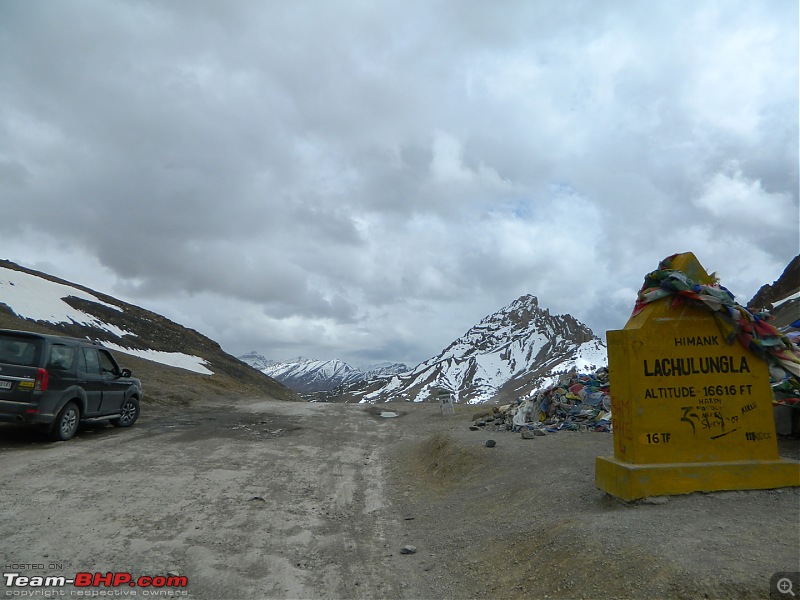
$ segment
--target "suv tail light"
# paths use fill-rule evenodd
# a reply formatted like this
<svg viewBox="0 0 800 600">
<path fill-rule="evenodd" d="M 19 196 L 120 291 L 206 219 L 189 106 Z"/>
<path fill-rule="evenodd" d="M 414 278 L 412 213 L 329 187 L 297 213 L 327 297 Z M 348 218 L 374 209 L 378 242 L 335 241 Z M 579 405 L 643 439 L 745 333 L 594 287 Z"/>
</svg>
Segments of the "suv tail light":
<svg viewBox="0 0 800 600">
<path fill-rule="evenodd" d="M 47 391 L 49 382 L 49 376 L 47 370 L 38 367 L 34 387 L 34 391 Z"/>
</svg>

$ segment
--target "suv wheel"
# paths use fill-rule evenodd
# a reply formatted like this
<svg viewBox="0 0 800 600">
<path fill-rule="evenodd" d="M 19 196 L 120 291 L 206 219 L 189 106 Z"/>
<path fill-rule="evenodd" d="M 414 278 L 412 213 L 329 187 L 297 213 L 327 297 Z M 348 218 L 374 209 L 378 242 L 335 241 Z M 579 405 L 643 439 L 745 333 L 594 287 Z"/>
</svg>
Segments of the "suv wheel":
<svg viewBox="0 0 800 600">
<path fill-rule="evenodd" d="M 139 401 L 134 397 L 131 397 L 122 405 L 120 418 L 111 419 L 110 422 L 114 427 L 129 427 L 135 423 L 138 418 L 140 411 Z"/>
<path fill-rule="evenodd" d="M 66 441 L 72 438 L 77 431 L 80 420 L 80 410 L 75 402 L 68 402 L 60 412 L 57 417 L 52 430 L 51 435 L 55 441 Z"/>
</svg>

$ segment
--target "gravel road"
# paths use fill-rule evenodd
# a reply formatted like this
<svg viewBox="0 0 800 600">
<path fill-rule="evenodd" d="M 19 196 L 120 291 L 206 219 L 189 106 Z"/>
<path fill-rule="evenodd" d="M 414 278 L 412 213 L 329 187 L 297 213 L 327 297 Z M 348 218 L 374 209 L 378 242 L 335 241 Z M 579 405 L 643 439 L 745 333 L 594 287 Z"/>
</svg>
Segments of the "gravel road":
<svg viewBox="0 0 800 600">
<path fill-rule="evenodd" d="M 594 487 L 594 456 L 614 453 L 611 434 L 562 432 L 530 440 L 508 432 L 469 431 L 472 407 L 457 407 L 456 416 L 442 416 L 437 405 L 384 405 L 310 404 L 251 399 L 189 408 L 144 406 L 142 418 L 133 428 L 86 427 L 71 441 L 57 444 L 10 426 L 0 426 L 0 556 L 6 573 L 19 573 L 21 577 L 72 576 L 79 572 L 186 577 L 187 587 L 118 587 L 30 586 L 4 575 L 2 597 L 71 597 L 95 592 L 114 597 L 289 598 L 769 598 L 772 574 L 800 570 L 800 489 L 696 494 L 624 504 Z M 798 440 L 783 440 L 781 454 L 796 459 L 800 451 Z M 498 443 L 493 449 L 484 445 L 489 436 Z M 382 411 L 395 411 L 396 418 L 381 417 Z"/>
</svg>

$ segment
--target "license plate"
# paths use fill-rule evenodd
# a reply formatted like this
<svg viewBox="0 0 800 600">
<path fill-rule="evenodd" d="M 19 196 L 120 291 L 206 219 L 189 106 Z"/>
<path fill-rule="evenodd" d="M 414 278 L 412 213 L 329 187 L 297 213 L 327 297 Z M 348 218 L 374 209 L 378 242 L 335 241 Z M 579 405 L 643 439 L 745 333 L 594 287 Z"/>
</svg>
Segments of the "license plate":
<svg viewBox="0 0 800 600">
<path fill-rule="evenodd" d="M 11 389 L 12 387 L 13 382 L 8 380 L 0 380 L 0 389 Z"/>
</svg>

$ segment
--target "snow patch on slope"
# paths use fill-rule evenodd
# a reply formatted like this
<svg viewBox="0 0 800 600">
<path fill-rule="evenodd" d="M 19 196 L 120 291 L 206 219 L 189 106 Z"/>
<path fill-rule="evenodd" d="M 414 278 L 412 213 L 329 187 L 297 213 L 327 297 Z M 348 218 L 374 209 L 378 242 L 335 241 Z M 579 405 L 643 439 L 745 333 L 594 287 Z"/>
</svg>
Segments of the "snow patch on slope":
<svg viewBox="0 0 800 600">
<path fill-rule="evenodd" d="M 142 358 L 165 365 L 184 369 L 205 375 L 213 375 L 214 373 L 206 367 L 206 361 L 200 357 L 176 352 L 167 352 L 152 350 L 144 350 L 124 347 L 108 342 L 103 342 L 103 346 L 116 351 Z"/>
<path fill-rule="evenodd" d="M 103 301 L 89 293 L 69 285 L 59 283 L 21 271 L 0 267 L 0 302 L 6 305 L 20 318 L 53 323 L 70 323 L 102 330 L 120 338 L 134 334 L 69 305 L 64 299 L 71 297 L 95 303 L 122 313 L 122 308 Z M 205 375 L 213 375 L 202 358 L 177 352 L 168 352 L 128 348 L 104 341 L 103 345 L 111 349 L 169 366 L 181 368 Z"/>
<path fill-rule="evenodd" d="M 74 287 L 54 282 L 23 272 L 0 267 L 0 302 L 4 303 L 18 316 L 22 318 L 53 323 L 72 323 L 101 329 L 120 337 L 132 334 L 69 305 L 62 299 L 72 297 L 88 301 L 122 312 L 121 308 L 102 301 L 93 295 Z"/>
</svg>

